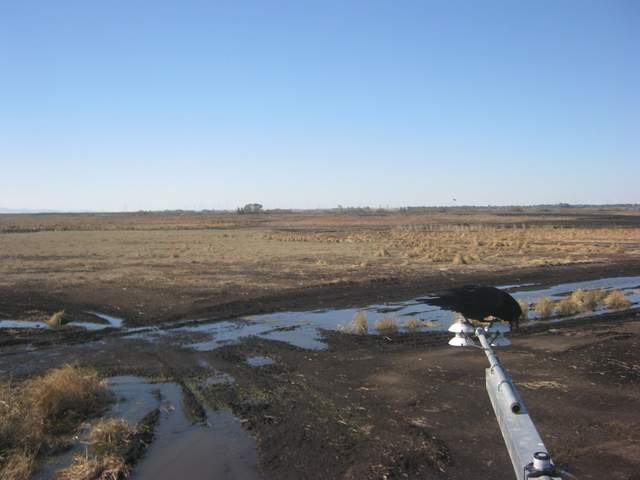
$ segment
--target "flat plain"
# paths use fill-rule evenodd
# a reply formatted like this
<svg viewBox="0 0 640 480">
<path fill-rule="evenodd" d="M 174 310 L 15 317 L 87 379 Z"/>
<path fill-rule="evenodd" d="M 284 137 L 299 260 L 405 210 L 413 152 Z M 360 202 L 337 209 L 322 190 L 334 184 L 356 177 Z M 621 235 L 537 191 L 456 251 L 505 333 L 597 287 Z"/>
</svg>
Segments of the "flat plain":
<svg viewBox="0 0 640 480">
<path fill-rule="evenodd" d="M 640 263 L 640 211 L 623 209 L 459 209 L 427 209 L 418 213 L 362 211 L 339 213 L 284 213 L 249 215 L 205 213 L 175 213 L 0 215 L 0 314 L 15 317 L 22 297 L 31 309 L 44 307 L 42 315 L 60 309 L 96 309 L 124 315 L 130 322 L 142 324 L 182 318 L 207 312 L 252 313 L 273 309 L 314 307 L 313 303 L 373 301 L 382 295 L 386 299 L 476 278 L 540 276 L 549 279 L 575 271 L 630 267 Z"/>
<path fill-rule="evenodd" d="M 200 458 L 195 448 L 173 463 L 193 478 L 206 478 L 212 458 L 223 463 L 249 458 L 245 445 L 253 445 L 257 463 L 231 464 L 228 471 L 242 471 L 242 478 L 394 479 L 399 478 L 465 479 L 477 476 L 493 480 L 511 478 L 512 468 L 484 388 L 485 357 L 475 350 L 446 347 L 447 335 L 418 328 L 358 335 L 337 331 L 321 331 L 324 350 L 305 349 L 275 338 L 249 336 L 211 348 L 191 348 L 221 325 L 245 328 L 258 315 L 281 312 L 295 324 L 274 329 L 271 336 L 302 330 L 311 312 L 330 315 L 333 309 L 390 305 L 467 283 L 538 288 L 572 282 L 640 275 L 640 212 L 629 208 L 547 208 L 511 209 L 426 209 L 403 212 L 370 211 L 283 212 L 248 215 L 202 212 L 15 215 L 0 215 L 0 320 L 43 322 L 59 310 L 75 321 L 103 321 L 92 312 L 113 315 L 124 322 L 96 331 L 72 326 L 0 329 L 1 419 L 19 419 L 22 410 L 2 410 L 22 391 L 25 398 L 62 395 L 71 403 L 69 392 L 55 386 L 57 377 L 85 382 L 96 392 L 88 409 L 77 403 L 63 411 L 78 413 L 78 423 L 39 433 L 37 446 L 0 444 L 0 471 L 6 479 L 42 478 L 48 465 L 61 465 L 56 478 L 99 478 L 108 466 L 121 475 L 131 471 L 152 471 L 169 437 L 163 433 L 175 411 L 185 411 L 194 424 L 174 441 L 184 443 L 222 430 L 216 420 L 228 414 L 239 430 L 218 445 L 236 445 L 243 434 L 243 453 L 222 451 Z M 638 479 L 640 442 L 637 425 L 640 406 L 640 317 L 636 305 L 628 309 L 585 313 L 564 322 L 534 320 L 510 336 L 514 345 L 500 352 L 557 464 L 583 479 Z M 141 379 L 169 392 L 172 384 L 183 397 L 136 425 L 127 427 L 104 418 L 100 379 Z M 69 465 L 79 438 L 93 449 L 105 428 L 117 428 L 136 453 L 116 445 L 119 456 L 86 456 Z M 157 434 L 147 452 L 139 448 L 141 435 L 155 428 Z M 27 412 L 39 410 L 17 401 Z M 633 296 L 640 285 L 626 288 Z"/>
</svg>

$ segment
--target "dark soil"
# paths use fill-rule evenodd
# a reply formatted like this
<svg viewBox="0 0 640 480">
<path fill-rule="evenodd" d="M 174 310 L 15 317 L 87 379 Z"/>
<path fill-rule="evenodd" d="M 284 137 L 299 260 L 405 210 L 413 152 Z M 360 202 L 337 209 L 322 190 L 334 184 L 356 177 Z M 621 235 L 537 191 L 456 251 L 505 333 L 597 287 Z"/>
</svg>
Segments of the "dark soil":
<svg viewBox="0 0 640 480">
<path fill-rule="evenodd" d="M 94 366 L 106 374 L 135 374 L 179 381 L 195 413 L 204 408 L 230 408 L 258 441 L 260 466 L 265 478 L 282 479 L 359 479 L 404 478 L 461 479 L 475 478 L 498 479 L 513 478 L 512 468 L 484 386 L 486 359 L 478 350 L 446 347 L 446 336 L 421 333 L 386 336 L 356 336 L 327 331 L 328 351 L 302 350 L 283 343 L 252 338 L 207 353 L 108 337 L 98 343 L 44 346 L 30 352 L 13 346 L 0 359 L 0 370 L 20 378 L 67 362 Z M 630 479 L 640 467 L 640 435 L 637 427 L 640 404 L 640 313 L 632 311 L 550 325 L 540 324 L 512 335 L 513 345 L 499 354 L 514 379 L 545 442 L 557 463 L 581 479 Z M 200 380 L 218 372 L 231 374 L 236 382 L 206 385 Z M 253 355 L 269 356 L 275 364 L 252 368 L 244 360 Z"/>
</svg>

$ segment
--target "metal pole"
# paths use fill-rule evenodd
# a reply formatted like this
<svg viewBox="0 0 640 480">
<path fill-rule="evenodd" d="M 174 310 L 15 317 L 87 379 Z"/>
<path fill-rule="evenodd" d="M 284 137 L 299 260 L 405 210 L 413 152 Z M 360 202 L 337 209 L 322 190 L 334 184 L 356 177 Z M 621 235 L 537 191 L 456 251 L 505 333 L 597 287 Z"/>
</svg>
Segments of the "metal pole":
<svg viewBox="0 0 640 480">
<path fill-rule="evenodd" d="M 560 480 L 561 476 L 557 472 L 549 454 L 541 439 L 515 386 L 490 345 L 482 328 L 478 328 L 475 332 L 489 361 L 490 368 L 486 369 L 486 387 L 511 459 L 518 480 L 536 479 L 545 480 Z"/>
</svg>

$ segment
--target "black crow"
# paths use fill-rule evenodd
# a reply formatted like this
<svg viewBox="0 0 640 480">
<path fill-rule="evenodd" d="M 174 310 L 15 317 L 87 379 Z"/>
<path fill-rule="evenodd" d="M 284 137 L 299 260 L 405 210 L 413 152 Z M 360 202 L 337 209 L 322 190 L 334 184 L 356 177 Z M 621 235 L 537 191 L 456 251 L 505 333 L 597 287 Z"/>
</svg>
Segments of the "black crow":
<svg viewBox="0 0 640 480">
<path fill-rule="evenodd" d="M 484 318 L 492 316 L 504 321 L 508 321 L 513 328 L 514 323 L 517 330 L 519 326 L 519 320 L 522 314 L 521 308 L 517 301 L 509 294 L 497 288 L 472 285 L 468 285 L 457 288 L 453 288 L 437 298 L 426 300 L 426 303 L 460 313 L 466 318 L 482 321 L 491 321 Z"/>
</svg>

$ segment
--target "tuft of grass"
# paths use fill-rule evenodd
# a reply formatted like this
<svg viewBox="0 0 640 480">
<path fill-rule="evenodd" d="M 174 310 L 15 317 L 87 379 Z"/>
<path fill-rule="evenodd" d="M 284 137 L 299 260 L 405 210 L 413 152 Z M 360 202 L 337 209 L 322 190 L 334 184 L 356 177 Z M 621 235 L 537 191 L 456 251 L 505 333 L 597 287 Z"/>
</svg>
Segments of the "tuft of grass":
<svg viewBox="0 0 640 480">
<path fill-rule="evenodd" d="M 573 298 L 569 297 L 558 302 L 555 307 L 557 312 L 560 316 L 569 316 L 577 314 L 581 311 L 581 304 L 575 300 Z"/>
<path fill-rule="evenodd" d="M 58 472 L 56 476 L 57 480 L 117 480 L 129 477 L 129 468 L 123 459 L 114 457 L 91 457 L 86 454 L 79 454 L 74 457 L 74 463 L 70 466 Z"/>
<path fill-rule="evenodd" d="M 90 444 L 92 452 L 98 455 L 106 457 L 120 457 L 124 458 L 131 449 L 136 438 L 137 431 L 136 427 L 131 425 L 125 419 L 107 419 L 100 421 L 94 425 L 90 435 Z"/>
<path fill-rule="evenodd" d="M 457 253 L 459 254 L 455 254 L 452 260 L 452 263 L 455 265 L 463 265 L 467 264 L 467 262 L 464 257 L 461 254 Z"/>
<path fill-rule="evenodd" d="M 545 319 L 550 317 L 553 311 L 553 304 L 552 300 L 548 297 L 542 297 L 536 304 L 534 310 L 539 315 L 540 319 Z"/>
<path fill-rule="evenodd" d="M 65 310 L 60 310 L 62 311 L 55 312 L 49 319 L 44 322 L 48 324 L 48 325 L 54 328 L 57 328 L 67 323 L 65 317 Z"/>
<path fill-rule="evenodd" d="M 417 331 L 424 326 L 423 322 L 417 319 L 413 318 L 411 318 L 404 322 L 404 329 L 408 332 L 415 332 Z"/>
<path fill-rule="evenodd" d="M 383 334 L 390 334 L 397 333 L 398 329 L 395 319 L 390 317 L 386 317 L 375 322 L 374 327 L 378 333 Z"/>
<path fill-rule="evenodd" d="M 26 381 L 21 389 L 25 404 L 35 411 L 42 422 L 46 433 L 57 433 L 69 431 L 81 420 L 102 410 L 109 400 L 109 394 L 106 384 L 99 376 L 95 370 L 67 365 L 53 370 L 41 377 Z"/>
<path fill-rule="evenodd" d="M 580 311 L 585 312 L 589 312 L 595 310 L 607 294 L 601 289 L 587 290 L 578 289 L 571 294 L 570 298 L 577 306 Z"/>
<path fill-rule="evenodd" d="M 528 320 L 529 316 L 529 310 L 530 306 L 528 302 L 523 300 L 519 300 L 518 303 L 521 309 L 521 314 L 519 318 L 520 321 L 524 321 Z"/>
<path fill-rule="evenodd" d="M 354 317 L 350 323 L 346 325 L 339 325 L 337 330 L 347 333 L 364 335 L 368 333 L 368 324 L 365 312 L 359 311 L 354 316 Z"/>
<path fill-rule="evenodd" d="M 367 319 L 365 313 L 360 311 L 354 317 L 352 322 L 354 327 L 355 332 L 359 334 L 368 334 L 368 324 Z"/>
<path fill-rule="evenodd" d="M 612 291 L 604 298 L 603 303 L 608 309 L 616 310 L 620 309 L 624 309 L 630 307 L 632 303 L 625 297 L 624 293 L 617 289 Z"/>
</svg>

